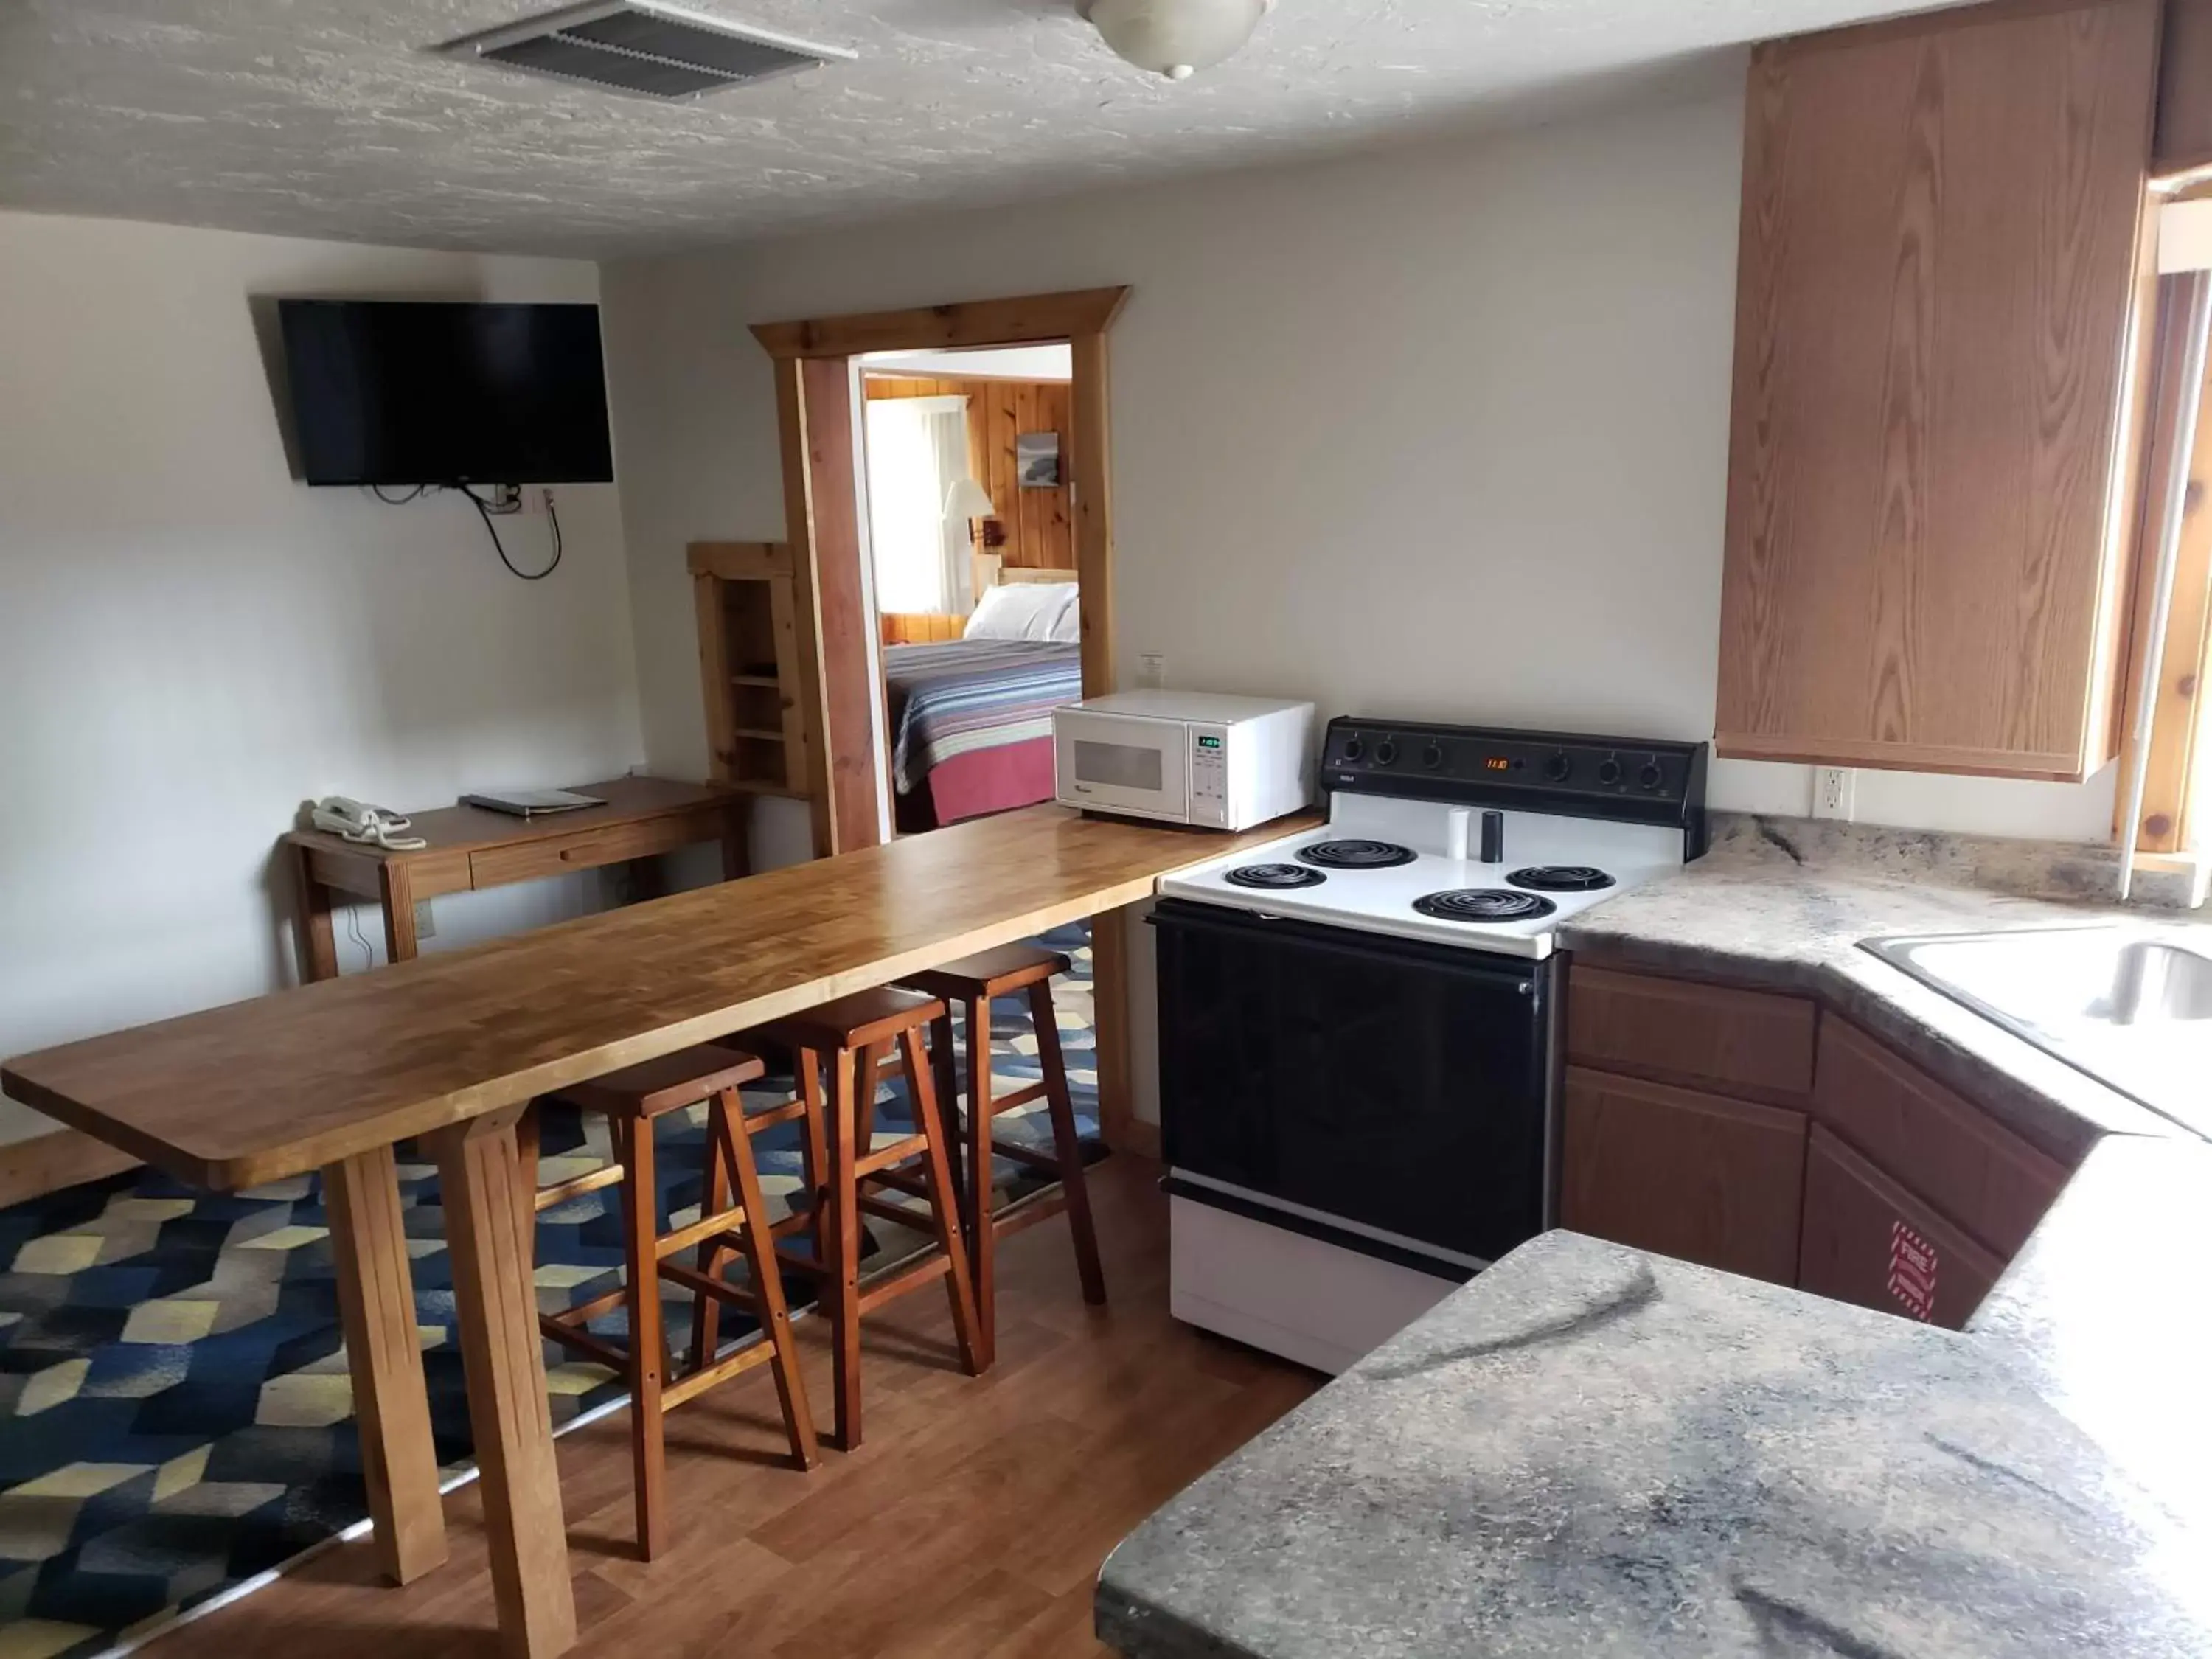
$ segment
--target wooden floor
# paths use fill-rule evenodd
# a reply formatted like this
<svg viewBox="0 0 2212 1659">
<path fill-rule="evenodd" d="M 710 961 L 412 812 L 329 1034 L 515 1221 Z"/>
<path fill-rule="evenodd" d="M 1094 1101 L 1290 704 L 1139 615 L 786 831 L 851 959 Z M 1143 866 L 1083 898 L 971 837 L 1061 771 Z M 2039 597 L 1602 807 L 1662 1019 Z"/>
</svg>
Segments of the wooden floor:
<svg viewBox="0 0 2212 1659">
<path fill-rule="evenodd" d="M 777 1464 L 782 1437 L 767 1369 L 684 1406 L 667 1420 L 672 1547 L 649 1566 L 634 1557 L 626 1413 L 617 1413 L 558 1442 L 580 1634 L 578 1655 L 782 1655 L 1013 1659 L 1105 1653 L 1091 1636 L 1091 1596 L 1097 1567 L 1115 1542 L 1163 1501 L 1310 1394 L 1320 1377 L 1174 1323 L 1166 1313 L 1166 1208 L 1154 1166 L 1123 1154 L 1092 1171 L 1110 1305 L 1096 1310 L 1082 1304 L 1066 1226 L 1050 1221 L 1006 1240 L 1000 1258 L 998 1364 L 985 1378 L 965 1378 L 953 1368 L 945 1302 L 933 1291 L 902 1299 L 866 1322 L 866 1443 L 849 1457 L 830 1449 L 811 1476 Z M 233 1659 L 245 1652 L 305 1653 L 315 1659 L 418 1659 L 498 1652 L 474 1485 L 447 1498 L 453 1560 L 404 1590 L 378 1585 L 365 1543 L 333 1549 L 268 1589 L 159 1638 L 152 1659 Z M 799 1327 L 818 1416 L 830 1400 L 824 1328 L 810 1319 Z"/>
</svg>

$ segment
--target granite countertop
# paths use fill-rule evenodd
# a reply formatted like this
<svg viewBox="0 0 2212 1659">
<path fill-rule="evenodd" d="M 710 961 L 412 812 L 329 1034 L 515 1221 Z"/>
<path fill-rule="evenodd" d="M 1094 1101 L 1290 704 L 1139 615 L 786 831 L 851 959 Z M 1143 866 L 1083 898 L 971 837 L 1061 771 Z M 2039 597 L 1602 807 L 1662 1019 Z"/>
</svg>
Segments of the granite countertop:
<svg viewBox="0 0 2212 1659">
<path fill-rule="evenodd" d="M 2097 852 L 1734 818 L 1705 860 L 1577 918 L 1562 942 L 1607 963 L 1708 975 L 1809 994 L 1889 1041 L 2080 1170 L 1964 1333 L 1952 1333 L 1560 1231 L 1515 1251 L 1182 1494 L 1122 1543 L 1103 1569 L 1096 1603 L 1100 1636 L 1134 1659 L 1752 1655 L 1917 1659 L 1971 1656 L 2212 1655 L 2212 1146 L 1856 948 L 1862 937 L 2134 918 L 2106 902 L 2110 862 Z"/>
<path fill-rule="evenodd" d="M 1844 1659 L 2202 1656 L 2212 1650 L 2212 1573 L 2202 1494 L 2118 1460 L 1999 1334 L 1954 1334 L 1560 1231 L 1519 1249 L 1189 1488 L 1120 1546 L 1103 1570 L 1095 1605 L 1101 1638 L 1137 1659 L 1581 1659 L 1584 1656 L 1841 1656 Z M 2191 1158 L 2198 1211 L 2212 1195 L 2212 1152 L 2173 1141 L 2160 1149 Z M 2169 1417 L 2146 1437 L 2203 1431 Z"/>
</svg>

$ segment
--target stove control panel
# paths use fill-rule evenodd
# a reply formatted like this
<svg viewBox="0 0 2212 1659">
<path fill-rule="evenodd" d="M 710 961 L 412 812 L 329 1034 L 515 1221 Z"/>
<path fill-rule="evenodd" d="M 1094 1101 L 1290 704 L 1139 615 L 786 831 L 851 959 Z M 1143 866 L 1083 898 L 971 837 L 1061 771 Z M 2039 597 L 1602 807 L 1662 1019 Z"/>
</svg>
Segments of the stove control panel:
<svg viewBox="0 0 2212 1659">
<path fill-rule="evenodd" d="M 1681 823 L 1702 852 L 1707 746 L 1698 744 L 1342 718 L 1331 721 L 1325 735 L 1321 769 L 1324 787 L 1645 822 Z"/>
</svg>

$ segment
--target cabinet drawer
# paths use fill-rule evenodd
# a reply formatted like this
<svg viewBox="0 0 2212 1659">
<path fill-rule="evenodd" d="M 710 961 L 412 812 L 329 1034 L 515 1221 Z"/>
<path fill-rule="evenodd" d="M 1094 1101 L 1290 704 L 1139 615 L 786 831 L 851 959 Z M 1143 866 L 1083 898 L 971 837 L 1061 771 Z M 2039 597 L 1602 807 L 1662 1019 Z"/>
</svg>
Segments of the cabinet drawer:
<svg viewBox="0 0 2212 1659">
<path fill-rule="evenodd" d="M 568 834 L 483 850 L 471 854 L 471 884 L 478 890 L 531 880 L 661 854 L 721 836 L 722 820 L 720 811 L 710 810 L 619 823 L 579 827 Z"/>
<path fill-rule="evenodd" d="M 1567 1057 L 1578 1064 L 1770 1099 L 1796 1102 L 1808 1097 L 1813 1086 L 1816 1008 L 1809 1000 L 1577 964 L 1571 969 L 1567 1026 Z"/>
<path fill-rule="evenodd" d="M 1799 1287 L 1806 1291 L 1887 1312 L 1917 1317 L 1909 1297 L 1892 1286 L 1900 1226 L 1917 1237 L 1902 1241 L 1908 1250 L 1924 1243 L 1932 1262 L 1932 1323 L 1958 1329 L 1984 1298 L 2002 1269 L 1998 1258 L 1818 1124 L 1811 1127 L 1807 1156 Z"/>
<path fill-rule="evenodd" d="M 2015 1254 L 2067 1182 L 2063 1165 L 1993 1122 L 1987 1115 L 1860 1030 L 1839 1019 L 1829 1019 L 1821 1030 L 1814 1116 L 2004 1261 Z"/>
<path fill-rule="evenodd" d="M 1561 1224 L 1568 1228 L 1644 1249 L 1783 1285 L 1796 1283 L 1808 1119 L 1801 1112 L 1723 1099 L 1662 1085 L 1570 1066 L 1564 1088 L 1561 1159 Z"/>
</svg>

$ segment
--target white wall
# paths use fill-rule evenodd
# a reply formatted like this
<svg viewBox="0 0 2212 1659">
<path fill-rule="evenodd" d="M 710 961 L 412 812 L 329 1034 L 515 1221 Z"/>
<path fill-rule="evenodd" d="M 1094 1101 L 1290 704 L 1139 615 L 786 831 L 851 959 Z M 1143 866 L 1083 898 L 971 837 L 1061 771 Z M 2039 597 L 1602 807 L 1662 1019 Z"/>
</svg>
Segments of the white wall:
<svg viewBox="0 0 2212 1659">
<path fill-rule="evenodd" d="M 1701 738 L 1712 733 L 1740 167 L 1741 100 L 1730 96 L 1480 141 L 607 267 L 603 275 L 647 748 L 656 767 L 697 772 L 706 752 L 682 544 L 695 537 L 781 538 L 783 523 L 769 365 L 744 330 L 751 321 L 1115 283 L 1134 285 L 1112 340 L 1119 633 L 1125 678 L 1142 653 L 1164 653 L 1170 685 L 1315 696 L 1325 710 Z M 1861 773 L 1858 816 L 1905 825 L 2097 840 L 2110 833 L 2111 770 L 2082 787 Z M 1714 772 L 1716 804 L 1801 813 L 1810 805 L 1807 768 L 1726 762 Z M 795 813 L 780 822 L 762 854 L 804 851 Z"/>
<path fill-rule="evenodd" d="M 1733 96 L 1468 143 L 608 267 L 602 276 L 647 750 L 656 769 L 696 773 L 706 758 L 684 542 L 696 538 L 780 538 L 784 530 L 771 374 L 749 322 L 1126 282 L 1134 290 L 1111 337 L 1118 632 L 1125 682 L 1144 653 L 1162 653 L 1170 685 L 1314 696 L 1323 710 L 1705 739 L 1713 732 L 1740 168 L 1741 101 Z M 1861 772 L 1857 816 L 1907 826 L 2099 841 L 2110 835 L 2111 769 L 2081 787 Z M 1715 805 L 1791 814 L 1810 808 L 1808 768 L 1721 762 L 1711 779 Z M 1135 1109 L 1156 1119 L 1149 929 L 1132 928 Z M 757 861 L 804 857 L 804 815 L 771 802 L 755 838 Z"/>
<path fill-rule="evenodd" d="M 464 787 L 615 775 L 642 760 L 618 501 L 611 485 L 557 490 L 568 555 L 552 579 L 526 585 L 500 568 L 474 512 L 453 498 L 388 508 L 353 489 L 311 489 L 290 479 L 250 301 L 276 295 L 587 301 L 596 296 L 596 269 L 574 261 L 488 258 L 0 212 L 0 1055 L 259 993 L 294 977 L 289 879 L 271 851 L 304 798 L 344 792 L 404 808 L 451 802 Z M 597 888 L 583 878 L 435 902 L 433 948 L 587 908 Z M 547 526 L 532 513 L 502 522 L 519 564 L 542 556 Z M 20 1107 L 0 1103 L 0 1139 L 52 1127 Z M 352 968 L 363 957 L 341 926 L 340 956 Z M 358 919 L 381 956 L 377 919 Z"/>
</svg>

